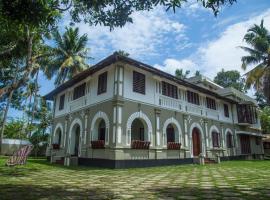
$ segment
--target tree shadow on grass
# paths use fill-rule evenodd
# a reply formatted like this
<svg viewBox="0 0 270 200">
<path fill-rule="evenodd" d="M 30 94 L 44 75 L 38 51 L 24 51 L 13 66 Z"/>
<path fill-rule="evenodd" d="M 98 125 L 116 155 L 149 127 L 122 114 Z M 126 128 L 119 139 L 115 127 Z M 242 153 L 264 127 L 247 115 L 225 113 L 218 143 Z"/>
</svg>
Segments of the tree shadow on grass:
<svg viewBox="0 0 270 200">
<path fill-rule="evenodd" d="M 12 200 L 17 199 L 21 200 L 42 199 L 49 199 L 53 200 L 60 199 L 99 199 L 103 200 L 116 199 L 117 197 L 111 191 L 105 190 L 101 188 L 94 188 L 88 189 L 76 188 L 76 186 L 71 188 L 67 188 L 64 184 L 63 187 L 55 186 L 51 186 L 50 184 L 42 186 L 38 185 L 22 185 L 6 184 L 4 185 L 0 184 L 0 199 L 3 200 Z"/>
<path fill-rule="evenodd" d="M 87 166 L 65 166 L 61 164 L 52 163 L 49 161 L 45 159 L 32 159 L 28 161 L 31 163 L 39 164 L 49 167 L 53 167 L 66 169 L 73 170 L 83 171 L 90 170 L 111 170 L 107 168 L 102 168 Z"/>
<path fill-rule="evenodd" d="M 155 193 L 156 197 L 162 199 L 258 199 L 258 196 L 260 196 L 260 199 L 269 199 L 269 197 L 263 195 L 260 191 L 261 188 L 254 188 L 251 190 L 245 190 L 241 191 L 237 190 L 234 188 L 219 188 L 215 187 L 211 188 L 200 188 L 195 186 L 193 187 L 160 187 L 152 189 L 149 191 Z"/>
<path fill-rule="evenodd" d="M 18 166 L 14 167 L 3 166 L 5 167 L 0 167 L 0 176 L 3 177 L 24 177 L 29 175 L 30 173 L 35 172 L 42 171 L 36 168 L 27 168 Z"/>
</svg>

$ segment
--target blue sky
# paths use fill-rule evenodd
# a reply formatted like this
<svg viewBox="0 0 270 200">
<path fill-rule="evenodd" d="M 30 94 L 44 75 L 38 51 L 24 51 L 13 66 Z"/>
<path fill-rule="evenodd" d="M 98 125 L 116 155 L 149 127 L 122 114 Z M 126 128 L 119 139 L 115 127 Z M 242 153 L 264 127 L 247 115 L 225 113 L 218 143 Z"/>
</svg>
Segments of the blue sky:
<svg viewBox="0 0 270 200">
<path fill-rule="evenodd" d="M 236 69 L 244 73 L 241 69 L 241 56 L 247 54 L 237 47 L 244 44 L 243 37 L 247 29 L 255 23 L 259 23 L 261 19 L 264 19 L 265 25 L 270 31 L 270 0 L 239 0 L 232 6 L 228 6 L 223 8 L 217 17 L 214 17 L 213 13 L 199 5 L 196 0 L 190 0 L 174 13 L 171 11 L 166 12 L 163 7 L 158 7 L 151 11 L 138 12 L 133 14 L 133 24 L 128 24 L 122 28 L 117 28 L 110 32 L 107 27 L 99 26 L 91 27 L 85 23 L 76 24 L 80 29 L 81 34 L 86 33 L 89 39 L 88 46 L 90 49 L 89 55 L 95 59 L 89 61 L 89 64 L 93 65 L 117 50 L 123 50 L 129 53 L 131 57 L 173 74 L 177 68 L 182 68 L 185 70 L 190 70 L 192 74 L 198 69 L 205 75 L 212 78 L 223 68 L 226 70 Z M 53 80 L 48 81 L 44 76 L 41 76 L 39 82 L 41 86 L 41 94 L 43 95 L 54 89 Z M 60 31 L 68 25 L 70 21 L 67 15 L 59 24 Z M 12 109 L 8 115 L 18 117 L 21 113 Z"/>
</svg>

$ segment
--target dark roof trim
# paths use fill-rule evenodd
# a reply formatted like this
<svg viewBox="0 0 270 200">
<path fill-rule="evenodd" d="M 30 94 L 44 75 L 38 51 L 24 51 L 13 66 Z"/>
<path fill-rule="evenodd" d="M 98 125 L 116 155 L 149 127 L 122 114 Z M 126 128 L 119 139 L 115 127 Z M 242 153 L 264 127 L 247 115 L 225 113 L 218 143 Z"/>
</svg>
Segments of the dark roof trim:
<svg viewBox="0 0 270 200">
<path fill-rule="evenodd" d="M 192 88 L 203 93 L 206 93 L 212 96 L 214 96 L 221 99 L 225 99 L 227 101 L 233 103 L 237 103 L 231 99 L 222 96 L 216 93 L 196 85 L 185 80 L 179 79 L 172 75 L 155 68 L 151 66 L 135 60 L 118 54 L 119 53 L 114 53 L 90 68 L 78 74 L 68 81 L 59 86 L 55 89 L 46 95 L 45 94 L 45 98 L 48 100 L 52 100 L 55 95 L 56 95 L 65 89 L 84 79 L 103 68 L 118 61 L 122 61 L 139 68 L 155 74 L 161 77 L 163 77 L 184 86 Z"/>
</svg>

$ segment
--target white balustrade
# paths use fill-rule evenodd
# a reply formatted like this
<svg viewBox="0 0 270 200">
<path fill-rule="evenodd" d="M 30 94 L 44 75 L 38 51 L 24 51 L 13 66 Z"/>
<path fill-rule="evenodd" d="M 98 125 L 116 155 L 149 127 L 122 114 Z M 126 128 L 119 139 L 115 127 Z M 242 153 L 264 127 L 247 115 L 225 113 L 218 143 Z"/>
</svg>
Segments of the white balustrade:
<svg viewBox="0 0 270 200">
<path fill-rule="evenodd" d="M 188 103 L 186 103 L 186 112 L 191 113 L 197 115 L 202 115 L 200 116 L 204 115 L 203 108 L 200 106 L 194 104 Z"/>
<path fill-rule="evenodd" d="M 77 110 L 85 106 L 87 102 L 87 100 L 86 96 L 84 96 L 82 97 L 77 99 L 70 102 L 69 104 L 70 112 L 75 111 L 73 110 Z"/>
<path fill-rule="evenodd" d="M 229 117 L 225 117 L 223 112 L 222 111 L 218 111 L 221 113 L 219 119 L 220 121 L 229 122 L 227 123 L 232 123 L 232 117 L 231 116 Z"/>
<path fill-rule="evenodd" d="M 181 100 L 172 98 L 170 97 L 165 96 L 161 95 L 159 97 L 159 105 L 166 108 L 178 110 L 183 110 L 183 102 Z"/>
<path fill-rule="evenodd" d="M 207 117 L 212 119 L 219 120 L 219 114 L 217 110 L 210 109 L 206 109 L 206 115 Z"/>
</svg>

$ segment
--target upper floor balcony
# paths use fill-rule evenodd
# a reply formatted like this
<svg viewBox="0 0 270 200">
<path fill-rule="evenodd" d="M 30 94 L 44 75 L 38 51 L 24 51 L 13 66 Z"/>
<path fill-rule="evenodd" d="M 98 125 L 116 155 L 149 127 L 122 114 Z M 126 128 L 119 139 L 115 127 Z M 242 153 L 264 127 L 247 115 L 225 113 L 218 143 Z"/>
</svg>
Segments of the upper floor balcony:
<svg viewBox="0 0 270 200">
<path fill-rule="evenodd" d="M 238 124 L 241 125 L 247 126 L 255 124 L 259 123 L 258 122 L 257 117 L 258 119 L 256 108 L 254 105 L 246 103 L 241 103 L 243 104 L 239 104 L 238 103 L 237 108 Z"/>
<path fill-rule="evenodd" d="M 161 107 L 177 111 L 186 112 L 184 113 L 195 115 L 204 117 L 215 120 L 219 120 L 225 122 L 232 122 L 232 117 L 231 115 L 228 117 L 225 116 L 222 109 L 215 109 L 217 110 L 206 108 L 206 107 L 202 105 L 198 105 L 190 103 L 181 99 L 177 99 L 160 94 L 158 94 L 158 98 L 157 99 L 156 104 Z"/>
</svg>

